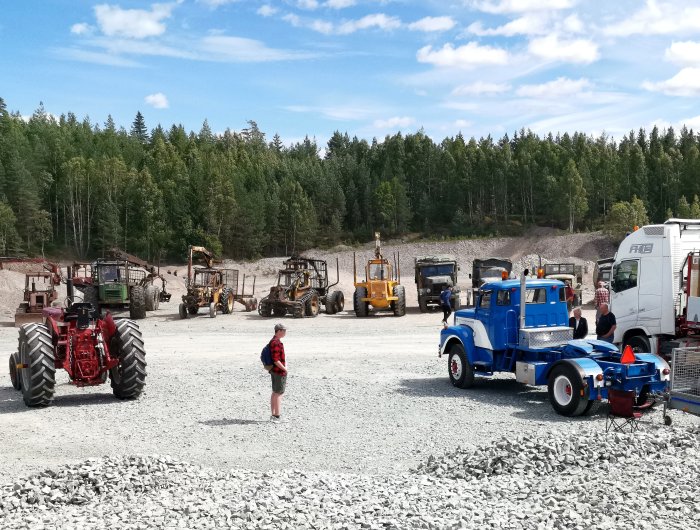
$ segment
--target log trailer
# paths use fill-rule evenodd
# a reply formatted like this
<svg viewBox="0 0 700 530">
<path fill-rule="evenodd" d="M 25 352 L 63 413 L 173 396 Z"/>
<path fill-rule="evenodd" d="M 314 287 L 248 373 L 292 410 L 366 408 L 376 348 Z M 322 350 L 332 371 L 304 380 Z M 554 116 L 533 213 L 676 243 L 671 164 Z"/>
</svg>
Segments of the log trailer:
<svg viewBox="0 0 700 530">
<path fill-rule="evenodd" d="M 669 364 L 654 353 L 634 353 L 630 347 L 621 353 L 613 344 L 596 340 L 572 340 L 572 329 L 568 327 L 568 314 L 565 296 L 565 286 L 561 281 L 541 278 L 527 279 L 527 269 L 519 280 L 513 279 L 483 284 L 479 290 L 474 308 L 460 310 L 455 313 L 453 325 L 440 332 L 439 356 L 447 355 L 449 378 L 454 386 L 468 388 L 474 385 L 475 376 L 488 377 L 500 372 L 513 372 L 518 382 L 534 386 L 547 385 L 550 404 L 556 412 L 565 416 L 576 416 L 590 413 L 608 394 L 608 389 L 634 390 L 640 405 L 648 402 L 651 397 L 663 394 L 667 389 L 670 376 Z"/>
</svg>

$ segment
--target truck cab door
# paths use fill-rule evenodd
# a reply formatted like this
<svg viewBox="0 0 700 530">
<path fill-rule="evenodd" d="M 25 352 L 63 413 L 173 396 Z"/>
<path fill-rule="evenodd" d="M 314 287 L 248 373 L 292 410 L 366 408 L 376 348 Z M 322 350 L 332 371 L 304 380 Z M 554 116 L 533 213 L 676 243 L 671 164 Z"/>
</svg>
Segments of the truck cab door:
<svg viewBox="0 0 700 530">
<path fill-rule="evenodd" d="M 619 342 L 626 331 L 636 326 L 639 318 L 639 284 L 640 260 L 636 259 L 626 259 L 614 264 L 611 282 L 611 287 L 610 308 L 615 316 L 617 324 L 617 328 L 615 332 L 615 341 Z"/>
</svg>

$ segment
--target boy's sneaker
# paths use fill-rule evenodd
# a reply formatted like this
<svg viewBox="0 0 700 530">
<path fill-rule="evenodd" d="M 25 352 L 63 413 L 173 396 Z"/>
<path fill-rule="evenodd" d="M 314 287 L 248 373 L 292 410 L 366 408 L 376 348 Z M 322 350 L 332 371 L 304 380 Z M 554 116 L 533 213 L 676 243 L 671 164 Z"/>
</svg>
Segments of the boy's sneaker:
<svg viewBox="0 0 700 530">
<path fill-rule="evenodd" d="M 288 423 L 288 421 L 287 419 L 280 416 L 276 418 L 276 423 Z"/>
<path fill-rule="evenodd" d="M 280 421 L 280 417 L 278 416 L 271 415 L 270 418 L 270 422 L 275 423 L 279 423 Z"/>
</svg>

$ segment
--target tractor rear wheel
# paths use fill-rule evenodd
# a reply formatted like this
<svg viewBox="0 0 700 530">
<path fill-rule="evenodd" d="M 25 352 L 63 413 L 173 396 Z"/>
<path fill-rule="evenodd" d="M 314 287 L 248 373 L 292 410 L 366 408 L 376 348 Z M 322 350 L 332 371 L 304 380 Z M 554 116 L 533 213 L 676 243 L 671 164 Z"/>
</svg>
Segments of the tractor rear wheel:
<svg viewBox="0 0 700 530">
<path fill-rule="evenodd" d="M 394 315 L 399 317 L 405 315 L 406 309 L 405 290 L 404 286 L 398 285 L 393 288 L 393 295 L 399 298 L 395 301 L 393 307 Z"/>
<path fill-rule="evenodd" d="M 576 369 L 569 364 L 566 363 L 557 365 L 553 368 L 549 377 L 548 388 L 548 393 L 550 402 L 554 410 L 559 414 L 566 416 L 579 416 L 583 414 L 589 402 L 588 398 L 585 394 L 582 380 L 580 375 Z"/>
<path fill-rule="evenodd" d="M 146 293 L 143 286 L 135 286 L 131 288 L 129 309 L 130 311 L 130 318 L 135 320 L 146 318 Z"/>
<path fill-rule="evenodd" d="M 190 315 L 194 315 L 198 314 L 199 310 L 199 306 L 197 305 L 193 305 L 195 306 L 189 306 L 187 309 Z"/>
<path fill-rule="evenodd" d="M 360 300 L 367 297 L 367 292 L 366 288 L 362 287 L 357 287 L 354 293 L 353 302 L 355 312 L 357 317 L 367 317 L 369 312 L 369 306 L 368 302 Z"/>
<path fill-rule="evenodd" d="M 267 298 L 263 298 L 258 305 L 258 312 L 260 316 L 265 317 L 271 317 L 272 315 L 272 308 L 270 304 L 268 303 Z"/>
<path fill-rule="evenodd" d="M 222 306 L 224 314 L 230 314 L 233 312 L 234 302 L 234 294 L 232 289 L 227 287 L 222 290 L 220 297 L 220 302 Z"/>
<path fill-rule="evenodd" d="M 119 364 L 110 370 L 109 376 L 114 395 L 120 399 L 135 399 L 141 394 L 145 385 L 146 369 L 145 349 L 141 333 L 136 323 L 131 320 L 122 319 L 116 321 L 117 330 L 111 342 L 110 353 L 114 356 L 119 358 Z"/>
<path fill-rule="evenodd" d="M 188 317 L 188 313 L 187 308 L 184 303 L 181 303 L 179 306 L 179 315 L 181 319 L 185 319 Z"/>
<path fill-rule="evenodd" d="M 305 312 L 307 317 L 315 317 L 318 315 L 320 308 L 320 303 L 318 294 L 314 292 L 309 298 L 306 302 L 306 310 Z"/>
<path fill-rule="evenodd" d="M 160 290 L 156 285 L 151 284 L 145 287 L 145 301 L 146 311 L 153 311 L 157 310 L 159 306 L 160 294 Z"/>
<path fill-rule="evenodd" d="M 17 371 L 17 365 L 19 361 L 18 353 L 12 353 L 9 358 L 9 369 L 10 377 L 12 385 L 15 390 L 21 390 L 21 379 Z"/>
<path fill-rule="evenodd" d="M 19 333 L 19 362 L 22 366 L 20 375 L 23 398 L 26 405 L 31 407 L 38 406 L 47 406 L 53 401 L 55 386 L 55 356 L 51 336 L 46 326 L 42 324 L 33 323 L 22 326 Z"/>
<path fill-rule="evenodd" d="M 217 315 L 217 308 L 216 303 L 212 302 L 209 305 L 209 315 L 211 318 L 215 318 Z"/>
<path fill-rule="evenodd" d="M 276 317 L 282 317 L 286 315 L 287 313 L 287 309 L 283 306 L 274 306 L 272 309 L 272 314 Z"/>
<path fill-rule="evenodd" d="M 460 344 L 454 344 L 449 348 L 448 359 L 448 371 L 451 383 L 456 387 L 464 389 L 472 387 L 474 383 L 474 371 L 466 356 L 463 346 Z"/>
</svg>

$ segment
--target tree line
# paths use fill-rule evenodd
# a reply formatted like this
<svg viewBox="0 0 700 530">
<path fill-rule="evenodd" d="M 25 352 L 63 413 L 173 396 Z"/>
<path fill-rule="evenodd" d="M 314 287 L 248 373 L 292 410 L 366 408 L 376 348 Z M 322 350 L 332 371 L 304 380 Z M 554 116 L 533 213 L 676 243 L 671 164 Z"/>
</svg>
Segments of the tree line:
<svg viewBox="0 0 700 530">
<path fill-rule="evenodd" d="M 128 130 L 115 124 L 111 116 L 101 125 L 68 113 L 54 119 L 41 105 L 28 119 L 9 111 L 0 97 L 0 254 L 37 254 L 46 252 L 80 258 L 95 257 L 114 245 L 153 261 L 183 258 L 189 244 L 205 245 L 219 255 L 238 258 L 285 254 L 317 246 L 370 240 L 375 229 L 390 237 L 416 233 L 429 237 L 516 234 L 529 224 L 546 225 L 573 231 L 605 228 L 613 233 L 626 230 L 631 222 L 660 222 L 672 215 L 700 218 L 700 137 L 684 127 L 678 135 L 672 128 L 632 131 L 618 141 L 603 135 L 594 137 L 581 133 L 539 136 L 526 129 L 500 138 L 466 138 L 460 134 L 437 143 L 423 132 L 391 135 L 371 142 L 336 131 L 323 150 L 310 138 L 287 147 L 276 134 L 269 141 L 253 120 L 244 130 L 214 135 L 206 120 L 198 132 L 188 131 L 181 125 L 149 129 L 139 111 Z"/>
</svg>

